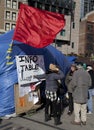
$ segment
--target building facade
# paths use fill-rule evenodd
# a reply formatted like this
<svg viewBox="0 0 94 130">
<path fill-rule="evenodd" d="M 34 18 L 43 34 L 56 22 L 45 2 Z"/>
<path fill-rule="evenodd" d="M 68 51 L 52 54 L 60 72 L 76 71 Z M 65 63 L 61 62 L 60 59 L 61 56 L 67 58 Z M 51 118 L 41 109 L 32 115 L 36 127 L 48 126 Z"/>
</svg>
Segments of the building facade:
<svg viewBox="0 0 94 130">
<path fill-rule="evenodd" d="M 81 5 L 80 0 L 79 1 L 75 0 L 74 0 L 76 4 L 74 12 L 74 17 L 73 21 L 69 22 L 71 23 L 70 30 L 70 44 L 71 45 L 67 46 L 68 50 L 67 54 L 72 54 L 70 53 L 77 54 L 78 54 L 79 39 L 79 31 L 80 19 L 80 15 Z M 64 47 L 65 46 L 61 47 L 64 48 Z"/>
<path fill-rule="evenodd" d="M 71 0 L 31 0 L 33 1 L 29 0 L 28 1 L 30 6 L 36 7 L 41 9 L 50 11 L 55 12 L 62 13 L 60 14 L 65 14 L 66 24 L 65 26 L 60 33 L 56 36 L 55 41 L 56 42 L 52 44 L 58 49 L 65 54 L 68 54 L 73 53 L 78 54 L 78 50 L 79 38 L 79 28 L 80 12 L 80 1 L 74 0 L 75 1 Z M 74 4 L 75 2 L 76 4 L 75 8 L 73 8 Z"/>
<path fill-rule="evenodd" d="M 80 27 L 79 42 L 79 48 L 78 51 L 79 49 L 79 54 L 84 55 L 88 57 L 92 57 L 90 56 L 94 55 L 94 11 L 93 11 L 89 13 L 82 19 L 81 18 Z"/>
<path fill-rule="evenodd" d="M 94 0 L 81 0 L 81 16 L 80 23 L 79 38 L 79 42 L 78 53 L 81 55 L 87 56 L 88 57 L 92 57 L 90 56 L 94 55 L 94 37 L 93 39 L 94 33 Z"/>
<path fill-rule="evenodd" d="M 94 9 L 94 3 L 93 5 L 94 0 L 0 0 L 0 32 L 1 34 L 15 28 L 18 12 L 18 10 L 20 2 L 27 4 L 28 4 L 31 6 L 36 7 L 41 9 L 50 11 L 55 12 L 57 12 L 65 15 L 66 23 L 65 27 L 62 29 L 60 33 L 58 33 L 55 39 L 53 44 L 52 45 L 54 46 L 62 52 L 62 53 L 67 54 L 72 54 L 70 53 L 77 54 L 82 54 L 82 50 L 85 54 L 86 52 L 86 46 L 85 41 L 86 35 L 83 35 L 83 38 L 82 36 L 83 30 L 85 34 L 86 34 L 86 27 L 84 23 L 88 23 L 85 21 L 83 23 L 82 18 L 84 18 L 85 17 L 87 13 Z M 72 2 L 74 1 L 75 3 L 75 8 L 73 8 L 74 4 Z M 84 27 L 82 31 L 80 28 Z M 82 42 L 83 40 L 84 38 L 84 42 Z M 89 21 L 90 23 L 90 18 Z M 70 4 L 67 4 L 68 3 Z"/>
<path fill-rule="evenodd" d="M 94 0 L 81 0 L 81 18 L 85 17 L 86 14 L 94 10 Z"/>
<path fill-rule="evenodd" d="M 20 2 L 23 1 L 23 3 L 24 3 L 28 2 L 25 0 L 0 0 L 0 34 L 1 34 L 15 28 L 17 18 L 19 5 Z"/>
</svg>

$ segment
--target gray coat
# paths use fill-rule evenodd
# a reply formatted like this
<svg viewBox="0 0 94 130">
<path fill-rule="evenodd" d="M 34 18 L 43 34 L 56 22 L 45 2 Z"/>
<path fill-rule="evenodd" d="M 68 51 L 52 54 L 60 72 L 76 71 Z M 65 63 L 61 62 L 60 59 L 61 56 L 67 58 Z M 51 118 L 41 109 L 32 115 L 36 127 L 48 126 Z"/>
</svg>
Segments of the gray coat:
<svg viewBox="0 0 94 130">
<path fill-rule="evenodd" d="M 86 103 L 88 98 L 88 90 L 91 85 L 91 78 L 87 71 L 82 68 L 78 69 L 78 70 L 74 72 L 73 77 L 69 85 L 71 90 L 69 91 L 72 91 L 73 95 L 74 102 L 79 103 Z"/>
<path fill-rule="evenodd" d="M 66 76 L 65 80 L 65 84 L 67 88 L 68 92 L 72 93 L 71 88 L 70 90 L 70 85 L 69 85 L 72 79 L 73 73 L 71 76 L 71 73 L 70 75 L 71 71 L 69 71 Z"/>
</svg>

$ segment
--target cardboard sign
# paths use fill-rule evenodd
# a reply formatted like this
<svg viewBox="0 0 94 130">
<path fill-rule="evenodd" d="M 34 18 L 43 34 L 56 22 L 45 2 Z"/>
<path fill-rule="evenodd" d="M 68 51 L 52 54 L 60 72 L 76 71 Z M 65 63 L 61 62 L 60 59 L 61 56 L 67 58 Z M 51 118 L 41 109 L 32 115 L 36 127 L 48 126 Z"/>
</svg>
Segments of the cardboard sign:
<svg viewBox="0 0 94 130">
<path fill-rule="evenodd" d="M 39 100 L 39 95 L 37 95 L 38 91 L 37 91 L 33 93 L 29 93 L 27 92 L 22 96 L 19 95 L 19 87 L 20 89 L 19 84 L 15 84 L 14 87 L 14 91 L 15 105 L 15 113 L 18 114 L 19 114 L 30 111 L 31 110 L 40 108 L 42 104 L 36 104 Z"/>
<path fill-rule="evenodd" d="M 40 75 L 45 73 L 44 60 L 43 56 L 41 55 L 19 55 L 21 56 L 16 56 L 17 71 L 18 75 L 18 79 L 19 85 L 27 84 L 29 83 L 36 82 L 39 80 L 33 77 L 36 75 Z"/>
</svg>

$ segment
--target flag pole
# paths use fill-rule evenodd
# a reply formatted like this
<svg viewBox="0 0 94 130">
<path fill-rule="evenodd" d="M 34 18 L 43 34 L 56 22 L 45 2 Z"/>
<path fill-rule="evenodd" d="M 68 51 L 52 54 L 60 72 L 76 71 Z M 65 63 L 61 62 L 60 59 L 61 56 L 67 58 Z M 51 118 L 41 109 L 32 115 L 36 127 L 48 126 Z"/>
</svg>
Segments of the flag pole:
<svg viewBox="0 0 94 130">
<path fill-rule="evenodd" d="M 57 37 L 56 35 L 55 42 L 55 49 L 57 47 L 56 43 L 57 41 Z"/>
</svg>

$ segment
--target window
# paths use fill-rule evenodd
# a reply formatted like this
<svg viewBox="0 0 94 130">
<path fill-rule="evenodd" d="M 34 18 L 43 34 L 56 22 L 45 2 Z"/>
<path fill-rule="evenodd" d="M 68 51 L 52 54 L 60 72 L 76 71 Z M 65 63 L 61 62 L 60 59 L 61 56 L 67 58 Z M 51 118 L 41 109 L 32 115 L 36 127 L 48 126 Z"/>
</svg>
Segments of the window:
<svg viewBox="0 0 94 130">
<path fill-rule="evenodd" d="M 91 34 L 87 34 L 87 41 L 88 43 L 92 43 L 94 41 L 93 38 L 94 37 L 93 34 L 89 33 Z"/>
<path fill-rule="evenodd" d="M 57 47 L 62 47 L 62 44 L 59 44 L 58 42 Z"/>
<path fill-rule="evenodd" d="M 61 14 L 64 14 L 64 9 L 60 8 L 58 8 L 58 12 Z"/>
<path fill-rule="evenodd" d="M 37 8 L 42 9 L 42 4 L 41 3 L 37 3 Z"/>
<path fill-rule="evenodd" d="M 14 12 L 12 12 L 12 20 L 16 21 L 16 13 Z"/>
<path fill-rule="evenodd" d="M 52 12 L 56 12 L 56 7 L 54 6 L 52 6 L 51 9 Z"/>
<path fill-rule="evenodd" d="M 85 1 L 84 2 L 84 15 L 89 12 L 89 5 L 87 0 Z"/>
<path fill-rule="evenodd" d="M 62 46 L 63 41 L 61 40 L 56 40 L 55 45 L 56 43 L 56 46 L 61 48 Z"/>
<path fill-rule="evenodd" d="M 88 25 L 87 27 L 88 31 L 93 31 L 93 25 Z"/>
<path fill-rule="evenodd" d="M 15 9 L 17 9 L 17 1 L 15 0 L 13 0 L 12 4 L 12 8 Z"/>
<path fill-rule="evenodd" d="M 45 10 L 50 11 L 50 5 L 46 4 L 45 5 Z"/>
<path fill-rule="evenodd" d="M 16 25 L 17 24 L 12 24 L 11 27 L 11 29 L 14 29 Z"/>
<path fill-rule="evenodd" d="M 39 2 L 44 2 L 44 0 L 39 0 Z"/>
<path fill-rule="evenodd" d="M 75 27 L 75 23 L 73 21 L 72 26 L 73 30 Z"/>
<path fill-rule="evenodd" d="M 74 43 L 73 41 L 71 47 L 74 48 Z"/>
<path fill-rule="evenodd" d="M 94 0 L 91 0 L 89 4 L 89 11 L 90 11 L 94 10 Z"/>
<path fill-rule="evenodd" d="M 51 4 L 51 0 L 46 0 L 46 3 Z"/>
<path fill-rule="evenodd" d="M 8 31 L 10 30 L 10 23 L 5 23 L 5 30 Z"/>
<path fill-rule="evenodd" d="M 9 20 L 10 18 L 10 11 L 6 11 L 6 17 L 5 18 Z"/>
<path fill-rule="evenodd" d="M 61 36 L 65 36 L 65 30 L 63 29 L 60 33 Z"/>
<path fill-rule="evenodd" d="M 11 8 L 11 0 L 6 0 L 6 7 Z"/>
</svg>

